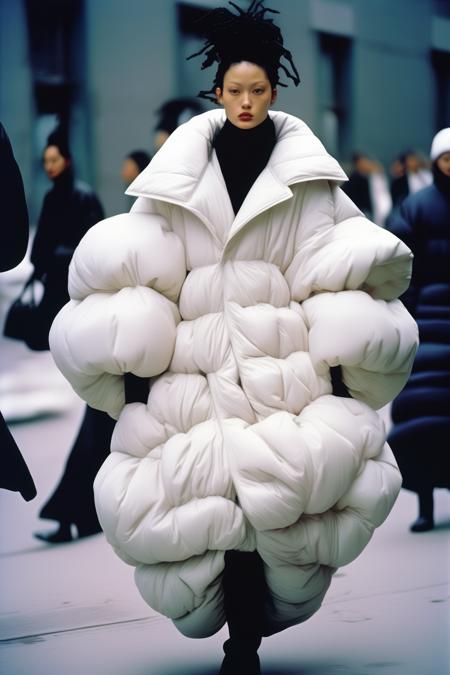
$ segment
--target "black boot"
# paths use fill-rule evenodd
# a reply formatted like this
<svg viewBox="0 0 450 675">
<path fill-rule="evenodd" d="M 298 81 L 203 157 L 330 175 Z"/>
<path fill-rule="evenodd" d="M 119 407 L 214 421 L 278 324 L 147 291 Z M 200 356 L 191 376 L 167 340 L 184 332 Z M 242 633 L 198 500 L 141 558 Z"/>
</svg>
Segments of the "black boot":
<svg viewBox="0 0 450 675">
<path fill-rule="evenodd" d="M 225 657 L 222 663 L 219 675 L 261 675 L 260 662 L 257 650 L 261 641 L 255 642 L 230 638 L 224 644 L 223 648 L 225 653 Z"/>
<path fill-rule="evenodd" d="M 47 532 L 38 532 L 34 533 L 35 538 L 51 544 L 66 543 L 96 534 L 102 531 L 99 523 L 81 524 L 75 523 L 76 531 L 76 535 L 73 532 L 71 523 L 65 522 L 60 522 L 59 526 L 55 531 Z"/>
<path fill-rule="evenodd" d="M 411 532 L 423 532 L 432 530 L 434 527 L 434 513 L 433 490 L 431 489 L 424 490 L 418 493 L 419 507 L 419 516 L 410 527 Z"/>
<path fill-rule="evenodd" d="M 75 525 L 77 530 L 77 534 L 78 538 L 88 537 L 102 532 L 102 529 L 99 523 L 97 517 L 90 522 L 83 523 L 79 523 L 75 522 Z"/>
<path fill-rule="evenodd" d="M 251 552 L 227 551 L 225 555 L 225 567 L 223 579 L 224 603 L 230 638 L 224 645 L 225 656 L 219 675 L 260 675 L 260 663 L 257 651 L 261 643 L 264 611 L 265 583 L 263 564 L 261 559 L 257 552 Z"/>
<path fill-rule="evenodd" d="M 38 532 L 34 533 L 34 537 L 47 543 L 55 544 L 60 543 L 65 543 L 69 542 L 73 540 L 70 523 L 65 522 L 61 522 L 57 530 L 49 532 Z"/>
</svg>

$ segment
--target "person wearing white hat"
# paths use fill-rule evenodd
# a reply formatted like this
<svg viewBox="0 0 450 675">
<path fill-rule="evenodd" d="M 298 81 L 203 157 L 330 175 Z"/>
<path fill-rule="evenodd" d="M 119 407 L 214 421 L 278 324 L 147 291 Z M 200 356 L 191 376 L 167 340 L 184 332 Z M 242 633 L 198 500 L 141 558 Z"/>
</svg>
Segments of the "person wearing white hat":
<svg viewBox="0 0 450 675">
<path fill-rule="evenodd" d="M 450 126 L 439 131 L 435 136 L 432 142 L 430 156 L 432 162 L 436 161 L 439 168 L 445 175 L 450 176 L 450 171 L 449 167 L 450 159 Z"/>
<path fill-rule="evenodd" d="M 433 166 L 433 184 L 408 197 L 390 223 L 390 229 L 410 247 L 415 255 L 411 287 L 402 299 L 418 322 L 421 341 L 410 380 L 405 388 L 393 403 L 392 414 L 394 425 L 388 440 L 394 452 L 403 476 L 403 487 L 417 492 L 419 501 L 419 515 L 410 527 L 413 532 L 423 532 L 434 528 L 433 489 L 437 487 L 450 488 L 450 455 L 443 442 L 450 431 L 450 127 L 439 130 L 432 142 L 430 156 Z"/>
</svg>

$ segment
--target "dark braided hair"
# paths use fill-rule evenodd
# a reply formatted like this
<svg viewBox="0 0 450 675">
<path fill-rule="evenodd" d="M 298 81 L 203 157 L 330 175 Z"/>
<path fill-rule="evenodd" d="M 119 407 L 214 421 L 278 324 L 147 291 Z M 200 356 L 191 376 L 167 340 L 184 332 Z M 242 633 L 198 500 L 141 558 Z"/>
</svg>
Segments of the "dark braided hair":
<svg viewBox="0 0 450 675">
<path fill-rule="evenodd" d="M 217 87 L 222 89 L 224 76 L 229 67 L 233 64 L 247 61 L 260 66 L 265 70 L 272 87 L 287 85 L 279 81 L 279 68 L 298 86 L 300 78 L 292 58 L 291 52 L 284 47 L 280 29 L 274 24 L 272 19 L 265 17 L 267 13 L 279 14 L 278 11 L 264 7 L 261 0 L 253 0 L 246 12 L 230 0 L 229 4 L 238 11 L 237 15 L 225 8 L 213 9 L 201 18 L 198 23 L 200 32 L 204 34 L 206 42 L 202 49 L 188 57 L 188 59 L 204 54 L 205 58 L 201 66 L 202 70 L 218 62 L 218 67 L 213 85 L 210 90 L 199 91 L 198 96 L 216 103 L 215 91 Z M 281 63 L 283 57 L 288 63 L 289 68 Z"/>
</svg>

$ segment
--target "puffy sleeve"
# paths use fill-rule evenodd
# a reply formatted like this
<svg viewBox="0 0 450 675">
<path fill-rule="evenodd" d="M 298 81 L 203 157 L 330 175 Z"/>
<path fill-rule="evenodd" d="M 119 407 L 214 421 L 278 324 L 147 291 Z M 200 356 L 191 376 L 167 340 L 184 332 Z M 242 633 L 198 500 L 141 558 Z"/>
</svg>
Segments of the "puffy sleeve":
<svg viewBox="0 0 450 675">
<path fill-rule="evenodd" d="M 352 397 L 361 400 L 376 410 L 395 398 L 405 385 L 409 377 L 418 344 L 418 331 L 416 323 L 400 300 L 376 300 L 363 291 L 346 291 L 337 293 L 320 293 L 305 301 L 303 305 L 309 328 L 309 352 L 315 368 L 321 374 L 329 367 L 341 365 L 343 381 Z"/>
<path fill-rule="evenodd" d="M 170 231 L 164 218 L 155 214 L 130 212 L 100 221 L 87 232 L 76 249 L 69 270 L 69 292 L 71 300 L 56 317 L 50 332 L 49 343 L 56 363 L 75 390 L 90 406 L 107 412 L 114 418 L 118 417 L 125 403 L 123 377 L 125 373 L 130 372 L 140 377 L 152 377 L 166 370 L 174 351 L 176 326 L 180 318 L 176 303 L 186 274 L 184 248 L 180 239 Z"/>
<path fill-rule="evenodd" d="M 341 365 L 343 381 L 352 397 L 360 400 L 377 409 L 393 399 L 405 385 L 409 377 L 418 343 L 418 332 L 416 323 L 398 298 L 407 290 L 411 277 L 412 253 L 405 243 L 391 233 L 368 221 L 339 187 L 331 186 L 328 201 L 322 209 L 327 209 L 328 223 L 317 229 L 300 246 L 286 274 L 293 298 L 302 302 L 309 329 L 309 351 L 317 372 L 324 373 L 329 368 Z"/>
<path fill-rule="evenodd" d="M 328 212 L 328 225 L 317 229 L 308 238 L 301 242 L 291 264 L 286 272 L 286 278 L 291 288 L 293 299 L 301 301 L 318 291 L 330 291 L 370 289 L 372 296 L 377 299 L 391 300 L 400 296 L 407 288 L 411 278 L 412 254 L 409 248 L 393 234 L 367 220 L 344 192 L 338 186 L 331 186 L 329 195 L 323 196 L 324 207 Z"/>
</svg>

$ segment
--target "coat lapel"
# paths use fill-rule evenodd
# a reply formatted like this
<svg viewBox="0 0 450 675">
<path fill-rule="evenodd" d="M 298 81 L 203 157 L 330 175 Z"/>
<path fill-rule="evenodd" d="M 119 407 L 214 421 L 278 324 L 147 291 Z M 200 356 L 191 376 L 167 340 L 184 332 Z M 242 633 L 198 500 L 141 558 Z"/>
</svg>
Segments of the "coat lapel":
<svg viewBox="0 0 450 675">
<path fill-rule="evenodd" d="M 268 164 L 259 175 L 252 186 L 234 219 L 228 233 L 227 243 L 253 219 L 258 215 L 277 204 L 292 198 L 292 190 L 278 179 L 273 173 Z"/>
<path fill-rule="evenodd" d="M 212 148 L 212 140 L 225 122 L 224 110 L 213 110 L 195 117 L 175 130 L 148 166 L 129 187 L 125 194 L 160 200 L 181 206 L 199 218 L 210 232 L 219 248 L 223 250 L 231 240 L 254 218 L 273 206 L 291 198 L 293 193 L 289 186 L 301 182 L 318 179 L 341 181 L 348 179 L 336 160 L 329 155 L 319 140 L 301 120 L 285 113 L 271 111 L 270 115 L 274 122 L 277 136 L 277 143 L 267 165 L 256 180 L 235 217 L 216 155 Z"/>
</svg>

